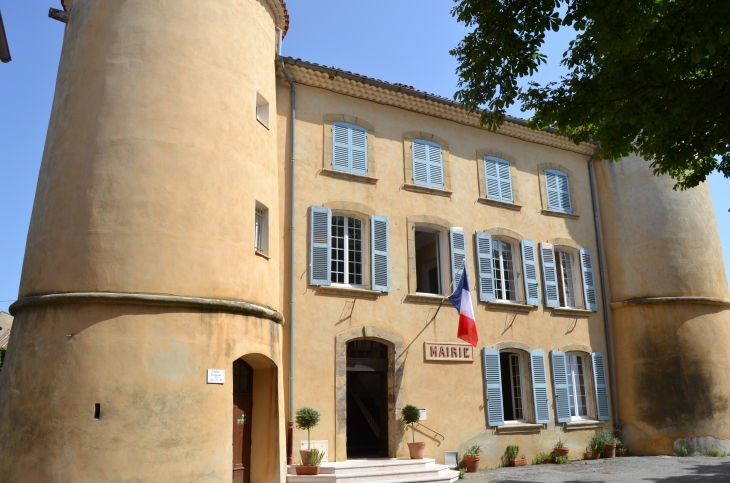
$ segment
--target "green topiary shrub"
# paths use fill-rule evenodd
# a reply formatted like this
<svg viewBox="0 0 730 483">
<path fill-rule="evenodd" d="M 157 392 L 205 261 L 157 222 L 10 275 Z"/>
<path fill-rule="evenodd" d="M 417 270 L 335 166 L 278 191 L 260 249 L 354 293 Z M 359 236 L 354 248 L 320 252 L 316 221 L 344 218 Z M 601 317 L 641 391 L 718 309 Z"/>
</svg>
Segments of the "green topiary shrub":
<svg viewBox="0 0 730 483">
<path fill-rule="evenodd" d="M 310 430 L 318 424 L 320 420 L 320 416 L 319 412 L 310 407 L 303 407 L 296 411 L 295 420 L 297 429 L 306 429 L 308 434 L 308 449 L 311 449 L 310 438 Z"/>
<path fill-rule="evenodd" d="M 409 404 L 402 408 L 401 415 L 403 420 L 406 425 L 411 425 L 413 436 L 413 441 L 415 444 L 415 435 L 414 424 L 419 422 L 420 418 L 420 410 L 415 406 Z"/>
</svg>

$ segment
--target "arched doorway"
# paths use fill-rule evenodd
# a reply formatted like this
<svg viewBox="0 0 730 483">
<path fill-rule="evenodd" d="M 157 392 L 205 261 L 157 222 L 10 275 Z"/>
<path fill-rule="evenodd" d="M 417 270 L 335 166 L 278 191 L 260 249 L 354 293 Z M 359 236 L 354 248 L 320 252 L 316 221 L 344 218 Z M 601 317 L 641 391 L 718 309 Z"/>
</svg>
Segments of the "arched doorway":
<svg viewBox="0 0 730 483">
<path fill-rule="evenodd" d="M 253 405 L 253 379 L 254 373 L 253 368 L 240 358 L 233 362 L 233 479 L 233 483 L 250 483 L 251 477 L 252 409 Z"/>
<path fill-rule="evenodd" d="M 348 458 L 381 457 L 388 457 L 388 371 L 389 363 L 387 346 L 374 340 L 357 339 L 347 342 L 347 454 Z"/>
</svg>

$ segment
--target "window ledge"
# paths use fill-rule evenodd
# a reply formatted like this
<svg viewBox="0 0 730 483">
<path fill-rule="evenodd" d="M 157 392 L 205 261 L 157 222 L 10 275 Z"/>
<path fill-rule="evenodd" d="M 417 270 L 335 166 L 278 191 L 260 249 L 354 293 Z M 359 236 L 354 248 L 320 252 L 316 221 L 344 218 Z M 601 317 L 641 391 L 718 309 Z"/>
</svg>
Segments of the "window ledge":
<svg viewBox="0 0 730 483">
<path fill-rule="evenodd" d="M 495 200 L 482 197 L 480 197 L 476 200 L 480 203 L 487 205 L 503 208 L 515 211 L 521 211 L 522 205 L 520 205 L 513 203 Z"/>
<path fill-rule="evenodd" d="M 562 212 L 553 210 L 543 209 L 542 208 L 541 213 L 544 215 L 572 219 L 577 220 L 581 217 L 579 215 L 572 213 Z"/>
<path fill-rule="evenodd" d="M 447 197 L 451 197 L 454 192 L 448 190 L 433 188 L 411 184 L 403 184 L 403 189 L 409 191 L 435 195 Z"/>
<path fill-rule="evenodd" d="M 578 420 L 564 423 L 564 427 L 565 431 L 572 431 L 601 428 L 605 425 L 605 421 L 587 420 Z"/>
<path fill-rule="evenodd" d="M 369 184 L 376 184 L 379 180 L 378 178 L 362 175 L 329 169 L 322 169 L 321 174 L 331 177 Z"/>
<path fill-rule="evenodd" d="M 496 310 L 512 312 L 518 312 L 527 313 L 537 308 L 535 306 L 518 303 L 502 302 L 497 301 L 493 302 L 487 302 L 487 306 L 491 309 Z"/>
<path fill-rule="evenodd" d="M 540 433 L 543 428 L 543 424 L 525 423 L 521 423 L 519 424 L 506 424 L 502 426 L 497 427 L 496 430 L 498 434 L 533 434 Z"/>
<path fill-rule="evenodd" d="M 266 260 L 270 260 L 270 256 L 269 256 L 262 252 L 257 250 L 255 250 L 255 254 L 258 256 L 265 258 Z"/>
<path fill-rule="evenodd" d="M 574 308 L 561 307 L 559 308 L 553 308 L 552 311 L 554 315 L 563 316 L 580 317 L 584 317 L 586 318 L 593 314 L 593 311 L 584 309 Z"/>
<path fill-rule="evenodd" d="M 387 293 L 368 289 L 350 287 L 340 286 L 319 286 L 319 292 L 323 294 L 330 295 L 353 297 L 376 299 L 380 296 L 384 295 Z"/>
<path fill-rule="evenodd" d="M 439 295 L 423 293 L 416 293 L 412 294 L 407 294 L 404 301 L 412 303 L 433 304 L 437 305 L 447 300 L 447 297 L 443 295 Z"/>
</svg>

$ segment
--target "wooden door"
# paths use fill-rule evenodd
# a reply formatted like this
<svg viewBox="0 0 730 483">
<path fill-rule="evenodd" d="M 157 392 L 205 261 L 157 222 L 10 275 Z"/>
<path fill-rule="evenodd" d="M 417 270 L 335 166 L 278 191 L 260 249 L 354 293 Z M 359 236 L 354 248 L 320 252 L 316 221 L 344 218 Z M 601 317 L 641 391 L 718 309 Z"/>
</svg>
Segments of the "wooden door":
<svg viewBox="0 0 730 483">
<path fill-rule="evenodd" d="M 252 410 L 253 369 L 241 360 L 236 360 L 234 364 L 233 425 L 233 483 L 250 483 L 251 466 Z"/>
</svg>

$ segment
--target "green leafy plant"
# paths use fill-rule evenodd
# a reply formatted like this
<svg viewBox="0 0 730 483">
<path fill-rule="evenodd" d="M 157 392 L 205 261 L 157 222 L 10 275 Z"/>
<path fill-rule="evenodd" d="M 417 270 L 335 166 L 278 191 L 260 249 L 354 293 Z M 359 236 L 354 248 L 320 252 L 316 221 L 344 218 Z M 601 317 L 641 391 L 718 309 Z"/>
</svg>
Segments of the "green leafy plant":
<svg viewBox="0 0 730 483">
<path fill-rule="evenodd" d="M 315 448 L 310 451 L 309 457 L 308 461 L 307 466 L 319 466 L 324 458 L 325 454 L 324 451 L 319 450 Z"/>
<path fill-rule="evenodd" d="M 565 447 L 565 444 L 560 438 L 556 444 L 555 442 L 554 448 L 556 448 L 561 449 Z"/>
<path fill-rule="evenodd" d="M 415 444 L 415 433 L 414 424 L 419 422 L 420 418 L 420 410 L 415 406 L 410 404 L 403 407 L 401 414 L 403 420 L 406 425 L 410 425 L 412 430 L 413 437 L 413 441 Z"/>
<path fill-rule="evenodd" d="M 616 451 L 619 452 L 627 453 L 628 452 L 628 448 L 625 446 L 623 442 L 619 441 L 618 445 L 617 443 Z"/>
<path fill-rule="evenodd" d="M 466 468 L 459 468 L 459 479 L 464 479 L 465 477 L 466 472 L 467 472 Z"/>
<path fill-rule="evenodd" d="M 680 450 L 680 455 L 683 457 L 687 457 L 688 455 L 688 451 L 686 447 L 682 446 Z"/>
<path fill-rule="evenodd" d="M 550 460 L 552 457 L 550 453 L 539 452 L 535 457 L 532 462 L 533 465 L 537 465 L 544 464 L 545 460 Z"/>
<path fill-rule="evenodd" d="M 720 450 L 715 448 L 716 449 L 712 449 L 710 453 L 712 457 L 719 457 L 721 454 Z M 724 456 L 724 453 L 723 454 Z"/>
<path fill-rule="evenodd" d="M 320 418 L 320 413 L 311 407 L 303 407 L 296 411 L 295 420 L 297 429 L 303 429 L 307 430 L 308 449 L 311 449 L 310 436 L 310 430 L 319 424 Z"/>
<path fill-rule="evenodd" d="M 244 425 L 246 420 L 245 414 L 241 414 L 241 417 L 235 421 L 239 425 Z"/>
<path fill-rule="evenodd" d="M 566 464 L 568 461 L 568 457 L 566 456 L 557 456 L 553 458 L 554 463 L 559 464 Z"/>
<path fill-rule="evenodd" d="M 519 453 L 519 446 L 515 445 L 508 445 L 505 452 L 505 456 L 506 460 L 518 459 L 517 458 L 517 457 Z"/>
<path fill-rule="evenodd" d="M 480 455 L 482 453 L 481 446 L 482 445 L 475 444 L 468 448 L 465 453 L 465 456 L 471 457 L 475 457 Z"/>
</svg>

